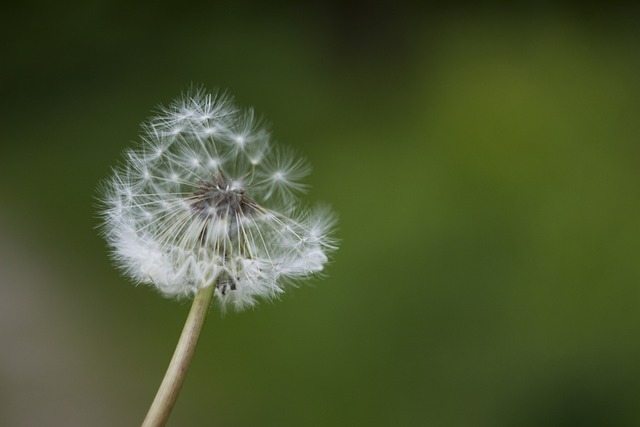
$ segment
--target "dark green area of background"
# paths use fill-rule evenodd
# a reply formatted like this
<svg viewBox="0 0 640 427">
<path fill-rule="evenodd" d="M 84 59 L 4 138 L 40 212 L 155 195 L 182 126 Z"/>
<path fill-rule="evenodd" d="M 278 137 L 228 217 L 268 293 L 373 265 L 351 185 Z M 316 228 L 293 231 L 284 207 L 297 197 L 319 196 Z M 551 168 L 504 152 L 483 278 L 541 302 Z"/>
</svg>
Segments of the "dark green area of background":
<svg viewBox="0 0 640 427">
<path fill-rule="evenodd" d="M 188 310 L 188 302 L 167 301 L 148 288 L 132 286 L 112 267 L 103 241 L 97 236 L 96 187 L 137 137 L 139 126 L 158 104 L 168 102 L 193 83 L 228 89 L 241 105 L 252 106 L 271 122 L 275 140 L 303 151 L 312 163 L 310 200 L 329 202 L 340 216 L 341 247 L 324 277 L 248 312 L 223 316 L 212 310 L 170 426 L 607 426 L 640 426 L 640 38 L 638 10 L 626 6 L 543 2 L 532 6 L 476 6 L 418 7 L 406 2 L 375 6 L 356 1 L 315 4 L 238 2 L 231 6 L 194 2 L 171 3 L 108 1 L 81 4 L 36 2 L 13 4 L 0 19 L 3 40 L 0 56 L 0 356 L 0 425 L 136 425 L 141 421 L 161 379 Z"/>
</svg>

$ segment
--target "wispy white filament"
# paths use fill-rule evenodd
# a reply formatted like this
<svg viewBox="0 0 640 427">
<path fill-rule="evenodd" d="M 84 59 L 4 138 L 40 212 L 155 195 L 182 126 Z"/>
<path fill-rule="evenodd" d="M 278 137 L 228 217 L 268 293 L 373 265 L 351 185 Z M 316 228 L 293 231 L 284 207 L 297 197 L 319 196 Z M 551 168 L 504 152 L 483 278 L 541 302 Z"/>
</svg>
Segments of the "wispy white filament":
<svg viewBox="0 0 640 427">
<path fill-rule="evenodd" d="M 322 271 L 335 244 L 330 235 L 336 220 L 328 208 L 302 209 L 296 196 L 306 188 L 300 181 L 310 170 L 306 161 L 289 150 L 271 147 L 269 134 L 252 110 L 241 111 L 228 96 L 191 91 L 164 108 L 143 127 L 142 143 L 136 148 L 126 151 L 124 164 L 116 169 L 104 186 L 103 197 L 104 232 L 116 262 L 134 281 L 153 285 L 165 295 L 177 297 L 193 295 L 201 286 L 216 286 L 215 294 L 224 309 L 228 304 L 239 310 L 256 303 L 256 297 L 272 298 L 283 292 L 284 285 Z"/>
</svg>

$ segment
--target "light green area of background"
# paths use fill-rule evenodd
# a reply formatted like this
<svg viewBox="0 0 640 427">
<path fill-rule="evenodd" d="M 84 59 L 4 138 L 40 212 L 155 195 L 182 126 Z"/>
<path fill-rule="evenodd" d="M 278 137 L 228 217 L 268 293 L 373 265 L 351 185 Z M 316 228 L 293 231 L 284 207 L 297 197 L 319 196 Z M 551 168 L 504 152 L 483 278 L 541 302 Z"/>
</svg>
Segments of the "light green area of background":
<svg viewBox="0 0 640 427">
<path fill-rule="evenodd" d="M 351 11 L 347 6 L 262 6 L 245 3 L 227 9 L 188 3 L 178 10 L 163 6 L 105 3 L 92 6 L 20 6 L 5 27 L 16 31 L 2 53 L 0 179 L 0 425 L 135 425 L 141 421 L 162 377 L 188 309 L 188 303 L 165 300 L 148 288 L 132 286 L 111 266 L 103 240 L 97 235 L 96 187 L 138 135 L 138 127 L 156 105 L 168 102 L 192 83 L 228 89 L 241 105 L 252 106 L 269 120 L 276 140 L 305 152 L 313 166 L 310 200 L 329 202 L 339 214 L 341 247 L 324 278 L 285 294 L 281 301 L 262 304 L 253 311 L 222 317 L 213 310 L 169 425 L 218 426 L 640 426 L 640 262 L 640 54 L 636 11 L 619 8 L 604 12 L 564 6 L 488 12 L 401 7 Z"/>
</svg>

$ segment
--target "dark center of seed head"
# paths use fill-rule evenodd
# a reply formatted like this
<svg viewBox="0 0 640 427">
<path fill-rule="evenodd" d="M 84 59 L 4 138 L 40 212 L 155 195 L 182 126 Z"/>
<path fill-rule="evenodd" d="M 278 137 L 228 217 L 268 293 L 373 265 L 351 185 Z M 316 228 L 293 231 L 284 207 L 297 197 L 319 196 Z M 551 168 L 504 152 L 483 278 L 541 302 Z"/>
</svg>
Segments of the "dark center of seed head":
<svg viewBox="0 0 640 427">
<path fill-rule="evenodd" d="M 231 185 L 231 182 L 222 171 L 214 173 L 209 180 L 201 182 L 197 189 L 193 193 L 191 197 L 191 209 L 198 215 L 205 218 L 219 218 L 228 217 L 233 221 L 240 215 L 247 216 L 252 215 L 255 209 L 256 204 L 252 199 L 245 195 L 245 189 L 241 187 Z"/>
</svg>

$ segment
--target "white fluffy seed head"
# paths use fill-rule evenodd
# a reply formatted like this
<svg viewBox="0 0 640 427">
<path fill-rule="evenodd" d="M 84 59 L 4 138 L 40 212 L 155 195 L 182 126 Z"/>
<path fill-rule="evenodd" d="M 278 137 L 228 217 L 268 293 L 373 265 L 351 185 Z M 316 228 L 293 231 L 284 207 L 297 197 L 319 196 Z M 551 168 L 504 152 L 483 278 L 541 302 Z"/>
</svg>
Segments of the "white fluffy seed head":
<svg viewBox="0 0 640 427">
<path fill-rule="evenodd" d="M 296 196 L 306 188 L 300 181 L 310 170 L 306 161 L 289 150 L 272 148 L 267 130 L 252 110 L 239 110 L 228 96 L 193 89 L 163 109 L 144 125 L 141 145 L 125 153 L 125 161 L 103 185 L 102 198 L 103 232 L 111 248 L 115 263 L 135 282 L 153 285 L 166 296 L 181 297 L 193 295 L 200 287 L 215 286 L 215 294 L 223 309 L 230 305 L 238 310 L 254 305 L 258 298 L 273 298 L 282 293 L 285 285 L 321 272 L 336 244 L 331 235 L 336 219 L 328 208 L 302 209 Z"/>
</svg>

